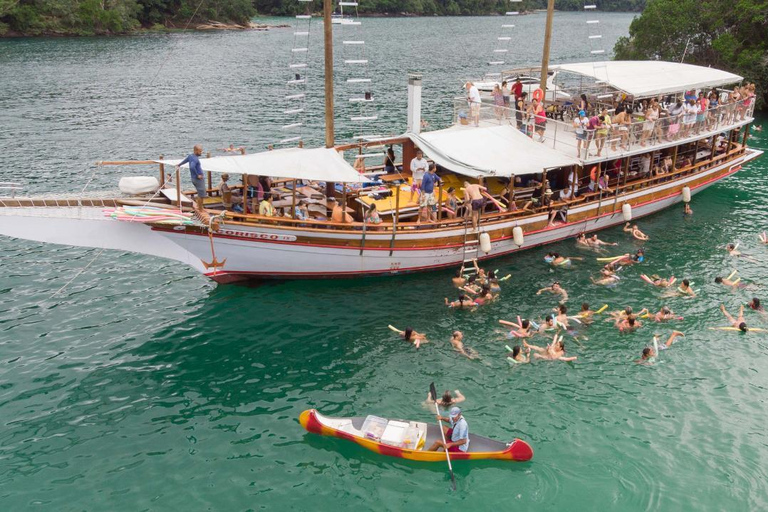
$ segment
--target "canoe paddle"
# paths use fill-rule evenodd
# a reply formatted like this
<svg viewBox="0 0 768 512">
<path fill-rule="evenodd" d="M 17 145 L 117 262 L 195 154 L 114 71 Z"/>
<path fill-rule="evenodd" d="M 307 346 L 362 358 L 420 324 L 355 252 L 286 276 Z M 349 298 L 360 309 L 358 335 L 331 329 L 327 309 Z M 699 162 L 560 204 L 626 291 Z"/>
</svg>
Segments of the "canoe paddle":
<svg viewBox="0 0 768 512">
<path fill-rule="evenodd" d="M 449 470 L 451 478 L 452 485 L 452 489 L 456 492 L 456 486 L 455 477 L 453 472 L 452 467 L 450 456 L 448 451 L 445 447 L 446 440 L 441 421 L 438 418 L 438 427 L 440 431 L 445 450 L 446 457 Z M 434 382 L 430 383 L 430 396 L 434 403 L 435 407 L 436 415 L 440 417 L 439 410 L 437 400 L 437 394 Z"/>
</svg>

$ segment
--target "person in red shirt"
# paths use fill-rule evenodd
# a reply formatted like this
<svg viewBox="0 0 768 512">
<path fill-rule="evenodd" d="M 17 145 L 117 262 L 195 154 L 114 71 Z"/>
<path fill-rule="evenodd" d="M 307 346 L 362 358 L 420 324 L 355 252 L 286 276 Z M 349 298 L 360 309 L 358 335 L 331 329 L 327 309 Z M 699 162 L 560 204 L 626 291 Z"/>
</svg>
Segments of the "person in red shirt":
<svg viewBox="0 0 768 512">
<path fill-rule="evenodd" d="M 523 90 L 523 85 L 519 77 L 518 77 L 512 87 L 511 91 L 514 96 L 516 100 L 521 97 Z"/>
</svg>

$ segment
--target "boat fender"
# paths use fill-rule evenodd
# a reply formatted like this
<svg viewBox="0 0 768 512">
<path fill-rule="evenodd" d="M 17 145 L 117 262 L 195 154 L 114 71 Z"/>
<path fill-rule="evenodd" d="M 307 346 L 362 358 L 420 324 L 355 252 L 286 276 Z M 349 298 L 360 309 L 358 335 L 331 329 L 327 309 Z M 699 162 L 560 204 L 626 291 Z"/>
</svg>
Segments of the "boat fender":
<svg viewBox="0 0 768 512">
<path fill-rule="evenodd" d="M 689 203 L 691 200 L 691 191 L 689 187 L 685 186 L 682 190 L 682 199 L 684 203 Z"/>
<path fill-rule="evenodd" d="M 489 234 L 484 232 L 480 234 L 479 240 L 480 244 L 480 247 L 483 252 L 488 253 L 491 251 L 491 242 Z"/>
<path fill-rule="evenodd" d="M 622 209 L 623 218 L 625 222 L 630 222 L 632 219 L 632 207 L 628 203 L 624 203 L 626 204 L 623 204 Z"/>
<path fill-rule="evenodd" d="M 518 246 L 522 246 L 524 243 L 524 235 L 523 230 L 520 226 L 515 226 L 513 229 L 513 239 L 514 243 Z"/>
<path fill-rule="evenodd" d="M 118 186 L 121 193 L 129 195 L 138 195 L 156 192 L 161 187 L 156 177 L 140 176 L 135 177 L 124 177 L 119 180 Z"/>
</svg>

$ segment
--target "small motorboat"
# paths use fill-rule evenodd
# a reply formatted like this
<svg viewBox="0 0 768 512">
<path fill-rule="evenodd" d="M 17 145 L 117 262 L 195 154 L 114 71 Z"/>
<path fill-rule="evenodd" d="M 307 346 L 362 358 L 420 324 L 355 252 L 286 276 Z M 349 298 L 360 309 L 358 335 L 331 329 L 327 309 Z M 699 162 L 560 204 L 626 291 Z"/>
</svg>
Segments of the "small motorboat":
<svg viewBox="0 0 768 512">
<path fill-rule="evenodd" d="M 346 439 L 382 455 L 427 462 L 446 462 L 445 451 L 431 451 L 424 449 L 442 437 L 436 424 L 403 420 L 390 420 L 375 416 L 343 418 L 323 416 L 313 408 L 300 413 L 299 422 L 309 432 Z M 468 460 L 489 459 L 519 461 L 529 461 L 533 455 L 533 449 L 524 441 L 516 439 L 510 443 L 496 441 L 470 433 L 470 447 L 468 452 L 450 452 L 451 460 Z"/>
</svg>

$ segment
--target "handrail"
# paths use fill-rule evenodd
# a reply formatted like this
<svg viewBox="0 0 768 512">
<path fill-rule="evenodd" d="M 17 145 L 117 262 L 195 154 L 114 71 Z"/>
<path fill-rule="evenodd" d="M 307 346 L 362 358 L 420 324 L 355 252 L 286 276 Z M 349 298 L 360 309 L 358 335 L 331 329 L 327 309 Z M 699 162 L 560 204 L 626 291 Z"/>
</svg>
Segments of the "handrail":
<svg viewBox="0 0 768 512">
<path fill-rule="evenodd" d="M 585 139 L 578 157 L 587 160 L 589 156 L 585 147 L 590 145 L 593 150 L 597 141 L 602 141 L 606 155 L 608 145 L 614 146 L 621 144 L 625 154 L 642 148 L 651 151 L 656 146 L 672 143 L 690 138 L 704 137 L 733 128 L 749 121 L 754 113 L 755 99 L 752 97 L 706 109 L 705 114 L 681 112 L 672 116 L 660 109 L 661 118 L 654 121 L 643 119 L 620 125 L 613 122 L 604 136 L 599 136 L 600 127 L 586 130 Z M 578 146 L 574 126 L 570 123 L 549 117 L 553 113 L 547 112 L 547 128 L 542 137 L 553 149 L 561 152 L 576 151 Z M 526 110 L 522 111 L 514 108 L 485 103 L 481 103 L 479 121 L 483 123 L 511 124 L 517 127 L 517 114 L 521 116 L 522 128 L 528 129 L 532 125 L 533 115 Z M 460 123 L 465 118 L 471 126 L 475 120 L 471 118 L 471 111 L 465 98 L 454 98 L 454 123 Z M 639 117 L 645 115 L 633 111 L 630 116 Z M 543 135 L 527 133 L 536 140 Z M 675 130 L 670 134 L 670 126 L 676 126 Z M 620 130 L 618 126 L 627 127 L 626 131 Z M 616 158 L 620 158 L 622 153 L 615 153 Z M 557 113 L 568 113 L 564 109 Z M 549 106 L 556 105 L 550 101 Z"/>
<path fill-rule="evenodd" d="M 226 212 L 226 219 L 231 219 L 231 224 L 250 226 L 254 226 L 256 221 L 260 226 L 269 225 L 279 226 L 284 229 L 298 230 L 308 225 L 316 228 L 327 227 L 322 232 L 340 233 L 345 232 L 360 232 L 364 223 L 360 222 L 342 223 L 309 219 L 305 220 L 282 217 L 268 217 L 255 214 L 246 214 L 231 212 Z M 668 181 L 675 181 L 683 177 L 700 171 L 702 167 L 707 166 L 722 160 L 729 159 L 744 151 L 744 147 L 737 143 L 732 143 L 732 149 L 713 158 L 658 176 L 629 181 L 622 185 L 618 183 L 613 187 L 608 186 L 617 197 L 626 193 L 638 187 L 655 185 Z M 549 211 L 566 206 L 570 207 L 576 204 L 582 205 L 595 202 L 598 192 L 591 192 L 582 195 L 572 201 L 554 201 L 547 207 L 540 206 L 533 209 L 490 212 L 482 215 L 483 220 L 493 222 L 509 218 L 520 220 L 529 219 Z M 462 225 L 463 219 L 444 219 L 437 223 L 430 225 L 418 224 L 414 222 L 398 222 L 398 230 L 418 227 L 413 232 L 428 233 Z M 391 234 L 394 223 L 390 222 L 383 222 L 376 225 L 376 233 Z M 435 226 L 430 229 L 426 226 Z"/>
</svg>

